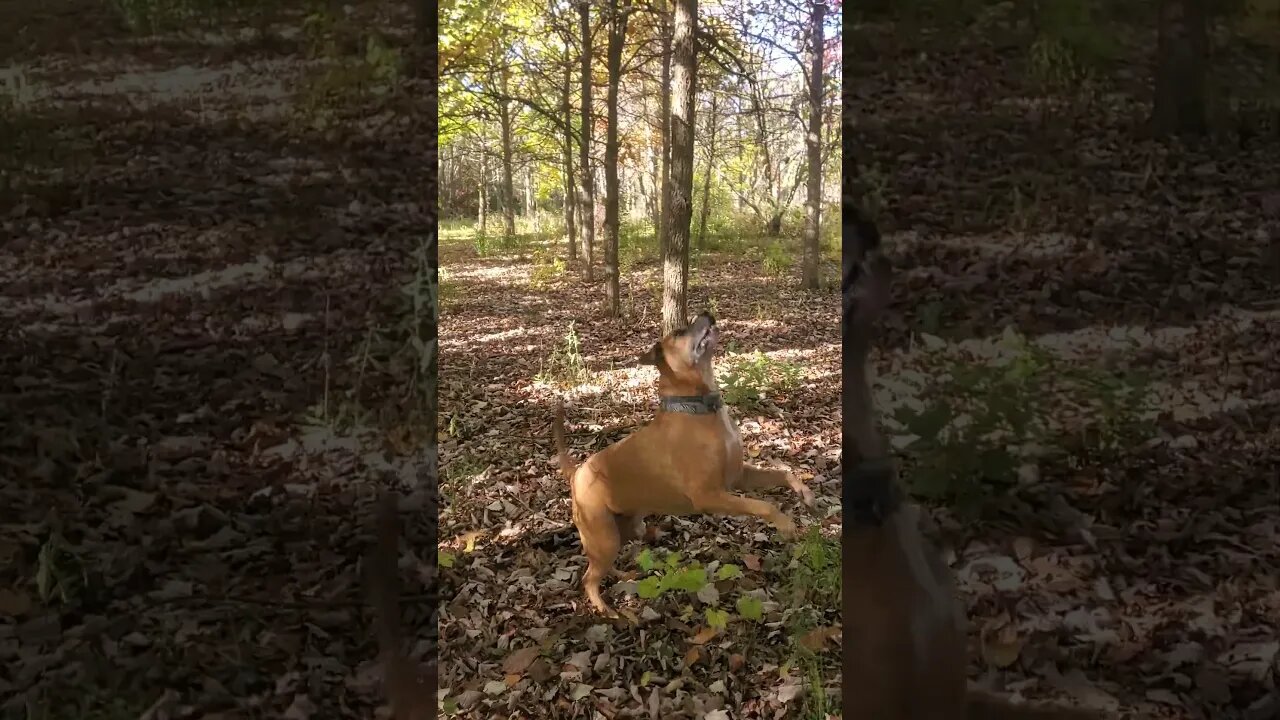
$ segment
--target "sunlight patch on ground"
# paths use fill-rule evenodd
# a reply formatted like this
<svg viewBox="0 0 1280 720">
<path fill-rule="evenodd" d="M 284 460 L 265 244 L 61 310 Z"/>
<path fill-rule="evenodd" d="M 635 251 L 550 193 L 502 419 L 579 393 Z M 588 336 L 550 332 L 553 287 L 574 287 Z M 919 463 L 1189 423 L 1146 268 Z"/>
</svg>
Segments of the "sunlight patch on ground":
<svg viewBox="0 0 1280 720">
<path fill-rule="evenodd" d="M 461 265 L 455 263 L 448 268 L 447 277 L 447 282 L 454 282 L 459 280 L 502 281 L 512 281 L 523 280 L 529 273 L 529 267 L 524 265 Z"/>
<path fill-rule="evenodd" d="M 176 278 L 158 278 L 148 281 L 141 281 L 137 278 L 123 279 L 86 297 L 86 292 L 69 295 L 48 294 L 38 298 L 10 298 L 0 309 L 0 317 L 12 317 L 31 312 L 38 312 L 57 318 L 75 316 L 90 310 L 95 303 L 120 299 L 143 303 L 158 303 L 173 295 L 196 295 L 208 300 L 215 291 L 235 286 L 240 287 L 270 282 L 277 278 L 292 279 L 326 277 L 325 273 L 318 270 L 315 259 L 300 259 L 279 264 L 263 254 L 253 262 L 231 265 L 224 268 Z M 56 327 L 56 323 L 42 322 L 26 326 L 28 330 Z"/>
<path fill-rule="evenodd" d="M 1089 364 L 1138 352 L 1159 351 L 1178 361 L 1189 361 L 1198 352 L 1215 348 L 1223 331 L 1234 334 L 1272 325 L 1280 319 L 1280 311 L 1259 312 L 1226 306 L 1209 319 L 1190 327 L 1145 328 L 1140 326 L 1090 327 L 1067 333 L 1051 333 L 1031 338 L 1036 344 L 1067 362 Z M 1208 418 L 1216 414 L 1262 407 L 1275 402 L 1280 396 L 1280 391 L 1272 390 L 1243 397 L 1240 391 L 1248 382 L 1243 370 L 1211 365 L 1209 370 L 1174 379 L 1153 378 L 1147 388 L 1154 411 L 1166 412 L 1175 421 L 1184 423 Z M 999 335 L 928 348 L 926 343 L 917 343 L 910 349 L 893 353 L 886 360 L 896 370 L 877 375 L 874 385 L 878 403 L 887 417 L 901 407 L 924 407 L 931 377 L 922 369 L 927 358 L 961 358 L 992 367 L 1015 356 L 1017 351 L 1001 344 Z"/>
<path fill-rule="evenodd" d="M 1007 236 L 991 235 L 949 236 L 925 240 L 916 235 L 902 240 L 903 244 L 941 246 L 964 250 L 975 250 L 985 255 L 998 256 L 1019 256 L 1038 259 L 1077 258 L 1088 246 L 1088 240 L 1073 235 L 1061 233 L 1039 233 L 1029 235 Z"/>
</svg>

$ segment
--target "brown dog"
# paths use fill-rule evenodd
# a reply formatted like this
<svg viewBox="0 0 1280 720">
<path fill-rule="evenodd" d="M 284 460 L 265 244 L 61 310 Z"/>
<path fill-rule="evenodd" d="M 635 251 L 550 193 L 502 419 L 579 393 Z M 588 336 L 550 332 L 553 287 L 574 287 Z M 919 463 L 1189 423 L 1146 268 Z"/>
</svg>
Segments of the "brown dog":
<svg viewBox="0 0 1280 720">
<path fill-rule="evenodd" d="M 601 597 L 600 582 L 610 571 L 623 542 L 643 536 L 645 514 L 691 514 L 752 515 L 768 521 L 785 537 L 794 537 L 796 525 L 773 503 L 740 495 L 733 491 L 785 487 L 795 490 L 806 504 L 813 505 L 813 494 L 798 478 L 786 471 L 756 468 L 743 463 L 741 437 L 721 400 L 711 361 L 720 337 L 714 318 L 704 311 L 688 327 L 666 336 L 640 358 L 640 363 L 658 367 L 660 407 L 654 421 L 633 434 L 589 458 L 576 468 L 565 444 L 563 407 L 557 407 L 553 431 L 561 469 L 570 484 L 573 518 L 589 563 L 582 582 L 588 597 L 598 611 L 613 618 L 618 616 Z"/>
<path fill-rule="evenodd" d="M 879 232 L 846 197 L 844 211 L 844 365 L 843 369 L 844 447 L 843 625 L 844 717 L 859 720 L 1081 720 L 1098 717 L 1093 713 L 1061 708 L 1016 706 L 989 695 L 969 692 L 967 687 L 966 644 L 963 614 L 949 570 L 920 531 L 917 510 L 903 499 L 885 440 L 878 431 L 866 367 L 872 330 L 889 303 L 890 266 L 878 252 Z"/>
<path fill-rule="evenodd" d="M 434 661 L 422 667 L 405 655 L 401 647 L 401 632 L 399 598 L 399 580 L 397 559 L 399 551 L 399 525 L 395 495 L 387 494 L 380 499 L 376 521 L 378 541 L 369 557 L 368 586 L 374 610 L 374 621 L 385 674 L 386 690 L 392 706 L 394 720 L 434 720 L 437 716 L 437 667 Z"/>
</svg>

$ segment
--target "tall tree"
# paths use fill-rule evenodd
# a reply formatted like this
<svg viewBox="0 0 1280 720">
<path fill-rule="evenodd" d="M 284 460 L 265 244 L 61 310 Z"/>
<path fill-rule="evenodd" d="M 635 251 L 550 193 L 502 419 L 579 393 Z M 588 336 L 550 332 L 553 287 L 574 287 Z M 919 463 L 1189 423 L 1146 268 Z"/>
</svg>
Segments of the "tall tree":
<svg viewBox="0 0 1280 720">
<path fill-rule="evenodd" d="M 500 96 L 497 101 L 500 130 L 501 169 L 500 200 L 503 212 L 504 234 L 508 238 L 515 236 L 515 209 L 514 170 L 512 114 L 509 89 L 509 63 L 505 57 L 499 57 L 498 75 Z"/>
<path fill-rule="evenodd" d="M 660 15 L 661 61 L 660 79 L 658 92 L 660 107 L 659 138 L 659 175 L 654 186 L 658 189 L 660 199 L 658 211 L 659 226 L 654 229 L 659 238 L 660 253 L 665 257 L 669 229 L 665 226 L 669 220 L 667 205 L 670 195 L 671 124 L 670 120 L 671 104 L 672 24 L 670 5 L 671 0 L 659 0 L 658 11 Z"/>
<path fill-rule="evenodd" d="M 697 236 L 697 246 L 700 250 L 705 247 L 706 232 L 710 206 L 710 189 L 716 161 L 716 136 L 718 121 L 718 93 L 712 91 L 711 96 L 711 102 L 708 117 L 708 132 L 706 144 L 706 165 L 702 193 L 702 201 L 700 210 L 699 229 Z"/>
<path fill-rule="evenodd" d="M 619 0 L 610 0 L 607 55 L 607 123 L 604 161 L 605 167 L 605 214 L 603 227 L 604 239 L 606 283 L 606 297 L 609 315 L 617 318 L 620 314 L 618 253 L 619 229 L 619 187 L 618 170 L 619 148 L 619 121 L 618 102 L 619 86 L 622 67 L 622 55 L 631 1 L 625 0 L 620 5 Z"/>
<path fill-rule="evenodd" d="M 584 264 L 583 277 L 588 283 L 593 281 L 593 256 L 595 204 L 593 175 L 590 160 L 590 148 L 592 132 L 592 37 L 590 23 L 590 0 L 582 0 L 579 5 L 579 27 L 581 39 L 581 125 L 579 171 L 579 197 L 580 211 L 578 216 L 581 221 L 581 256 Z"/>
<path fill-rule="evenodd" d="M 803 247 L 802 264 L 802 287 L 813 290 L 818 288 L 820 214 L 822 199 L 822 148 L 823 76 L 825 0 L 814 0 L 812 6 L 811 28 L 808 58 L 808 126 L 805 138 L 808 166 L 806 217 L 802 243 Z"/>
<path fill-rule="evenodd" d="M 1157 136 L 1183 135 L 1202 135 L 1207 132 L 1206 73 L 1209 45 L 1206 0 L 1161 0 L 1158 24 L 1156 77 L 1156 88 L 1152 119 L 1152 128 Z"/>
<path fill-rule="evenodd" d="M 664 203 L 664 223 L 668 231 L 668 241 L 663 250 L 664 278 L 662 313 L 662 331 L 663 335 L 684 327 L 687 321 L 687 289 L 690 229 L 692 216 L 692 188 L 694 157 L 694 116 L 697 64 L 696 44 L 697 0 L 675 0 L 672 30 L 672 53 L 671 166 L 669 192 Z"/>
<path fill-rule="evenodd" d="M 571 264 L 576 257 L 575 246 L 577 235 L 575 230 L 574 173 L 573 155 L 574 141 L 571 97 L 572 91 L 572 64 L 570 56 L 570 44 L 566 36 L 562 79 L 563 89 L 561 100 L 561 111 L 563 119 L 564 218 L 566 237 L 566 261 Z"/>
<path fill-rule="evenodd" d="M 480 180 L 478 188 L 478 234 L 482 237 L 487 234 L 488 210 L 489 205 L 488 182 L 488 153 L 487 148 L 482 140 L 480 144 Z"/>
</svg>

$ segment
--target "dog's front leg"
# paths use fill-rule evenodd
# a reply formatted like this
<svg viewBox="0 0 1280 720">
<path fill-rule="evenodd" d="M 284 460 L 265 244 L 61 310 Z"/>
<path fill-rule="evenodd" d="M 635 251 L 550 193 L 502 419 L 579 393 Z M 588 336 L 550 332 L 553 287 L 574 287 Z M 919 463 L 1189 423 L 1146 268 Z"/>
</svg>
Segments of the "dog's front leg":
<svg viewBox="0 0 1280 720">
<path fill-rule="evenodd" d="M 695 509 L 702 513 L 758 517 L 771 523 L 786 538 L 793 538 L 796 534 L 796 527 L 793 521 L 776 506 L 766 501 L 741 496 L 723 491 L 698 495 L 691 498 Z"/>
<path fill-rule="evenodd" d="M 789 487 L 800 496 L 805 505 L 812 507 L 815 501 L 813 492 L 797 477 L 791 472 L 779 469 L 767 469 L 744 465 L 738 486 L 744 490 L 763 489 Z"/>
</svg>

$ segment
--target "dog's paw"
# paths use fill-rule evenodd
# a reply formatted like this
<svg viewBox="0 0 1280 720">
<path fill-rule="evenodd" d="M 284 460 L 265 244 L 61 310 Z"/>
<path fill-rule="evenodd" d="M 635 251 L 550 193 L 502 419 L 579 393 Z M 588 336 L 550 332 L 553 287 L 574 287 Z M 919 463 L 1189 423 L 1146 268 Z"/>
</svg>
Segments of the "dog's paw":
<svg viewBox="0 0 1280 720">
<path fill-rule="evenodd" d="M 803 503 L 808 507 L 814 507 L 815 503 L 815 496 L 812 490 L 805 485 L 804 482 L 792 474 L 788 474 L 788 483 L 800 496 Z"/>
<path fill-rule="evenodd" d="M 798 534 L 797 527 L 792 519 L 783 515 L 776 521 L 775 526 L 781 536 L 785 539 L 790 540 L 795 538 Z"/>
</svg>

